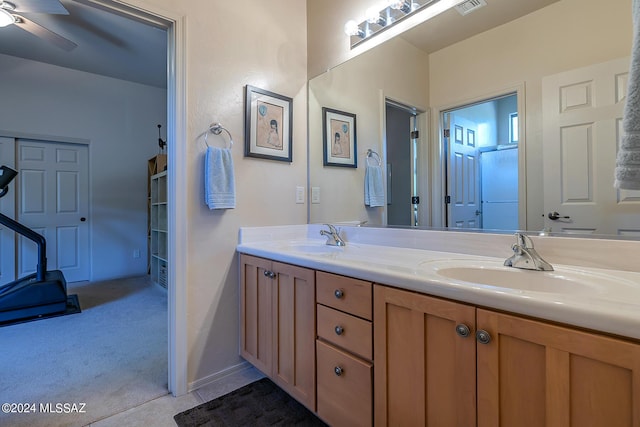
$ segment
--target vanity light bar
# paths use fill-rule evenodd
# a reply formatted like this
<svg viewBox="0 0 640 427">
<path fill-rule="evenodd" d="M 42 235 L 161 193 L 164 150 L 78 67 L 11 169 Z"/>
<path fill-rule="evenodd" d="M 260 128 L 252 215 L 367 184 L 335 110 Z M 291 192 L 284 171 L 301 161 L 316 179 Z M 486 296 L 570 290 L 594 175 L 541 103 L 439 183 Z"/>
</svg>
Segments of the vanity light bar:
<svg viewBox="0 0 640 427">
<path fill-rule="evenodd" d="M 386 29 L 391 27 L 405 18 L 414 14 L 429 5 L 436 3 L 441 0 L 387 0 L 383 2 L 382 10 L 380 6 L 367 9 L 364 20 L 359 23 L 353 20 L 348 21 L 345 25 L 344 29 L 346 34 L 350 37 L 350 46 L 352 49 L 361 43 Z"/>
</svg>

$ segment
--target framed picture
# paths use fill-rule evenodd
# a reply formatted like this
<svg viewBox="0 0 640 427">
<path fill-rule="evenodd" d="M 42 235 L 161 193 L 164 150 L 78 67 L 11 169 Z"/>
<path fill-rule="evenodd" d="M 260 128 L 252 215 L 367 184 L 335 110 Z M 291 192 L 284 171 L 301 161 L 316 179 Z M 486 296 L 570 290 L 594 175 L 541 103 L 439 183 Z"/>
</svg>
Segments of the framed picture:
<svg viewBox="0 0 640 427">
<path fill-rule="evenodd" d="M 324 107 L 322 108 L 323 118 L 323 162 L 324 166 L 357 167 L 356 115 Z"/>
<path fill-rule="evenodd" d="M 292 162 L 292 98 L 247 85 L 245 96 L 245 156 L 290 162 Z"/>
</svg>

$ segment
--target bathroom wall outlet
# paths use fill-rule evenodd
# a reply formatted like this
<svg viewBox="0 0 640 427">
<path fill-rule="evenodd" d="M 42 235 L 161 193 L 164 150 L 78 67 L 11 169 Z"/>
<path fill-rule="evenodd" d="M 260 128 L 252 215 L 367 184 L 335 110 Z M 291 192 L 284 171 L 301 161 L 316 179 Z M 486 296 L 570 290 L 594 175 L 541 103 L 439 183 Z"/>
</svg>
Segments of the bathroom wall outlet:
<svg viewBox="0 0 640 427">
<path fill-rule="evenodd" d="M 312 187 L 311 202 L 313 204 L 319 204 L 320 202 L 320 187 Z"/>
<path fill-rule="evenodd" d="M 296 189 L 296 204 L 304 204 L 305 192 L 305 188 L 302 186 L 297 186 Z"/>
<path fill-rule="evenodd" d="M 140 249 L 134 249 L 133 252 L 133 258 L 140 258 L 141 254 Z"/>
</svg>

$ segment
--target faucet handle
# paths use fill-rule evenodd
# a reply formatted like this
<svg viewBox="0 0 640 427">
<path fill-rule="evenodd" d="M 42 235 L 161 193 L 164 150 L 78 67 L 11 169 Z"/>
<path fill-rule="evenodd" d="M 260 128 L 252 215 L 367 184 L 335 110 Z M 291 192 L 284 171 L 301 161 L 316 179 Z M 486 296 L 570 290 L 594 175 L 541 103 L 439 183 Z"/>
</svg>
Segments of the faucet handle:
<svg viewBox="0 0 640 427">
<path fill-rule="evenodd" d="M 336 227 L 334 225 L 330 224 L 326 223 L 328 224 L 323 224 L 326 225 L 328 227 L 330 232 L 334 234 L 338 234 L 340 230 L 336 229 Z"/>
<path fill-rule="evenodd" d="M 516 232 L 515 234 L 517 241 L 517 245 L 525 249 L 533 249 L 534 245 L 531 239 L 526 235 L 522 233 Z"/>
</svg>

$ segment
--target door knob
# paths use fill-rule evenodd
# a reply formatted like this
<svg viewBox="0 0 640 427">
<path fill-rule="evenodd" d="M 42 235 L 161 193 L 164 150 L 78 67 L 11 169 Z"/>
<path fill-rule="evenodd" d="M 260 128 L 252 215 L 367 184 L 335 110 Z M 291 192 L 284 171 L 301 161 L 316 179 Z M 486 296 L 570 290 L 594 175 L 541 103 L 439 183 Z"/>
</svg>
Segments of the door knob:
<svg viewBox="0 0 640 427">
<path fill-rule="evenodd" d="M 86 220 L 86 218 L 85 217 L 81 217 L 80 220 L 81 222 L 85 222 Z"/>
<path fill-rule="evenodd" d="M 548 218 L 552 220 L 565 219 L 570 219 L 570 216 L 562 216 L 557 212 L 553 211 L 555 212 L 549 212 L 548 214 Z"/>
</svg>

